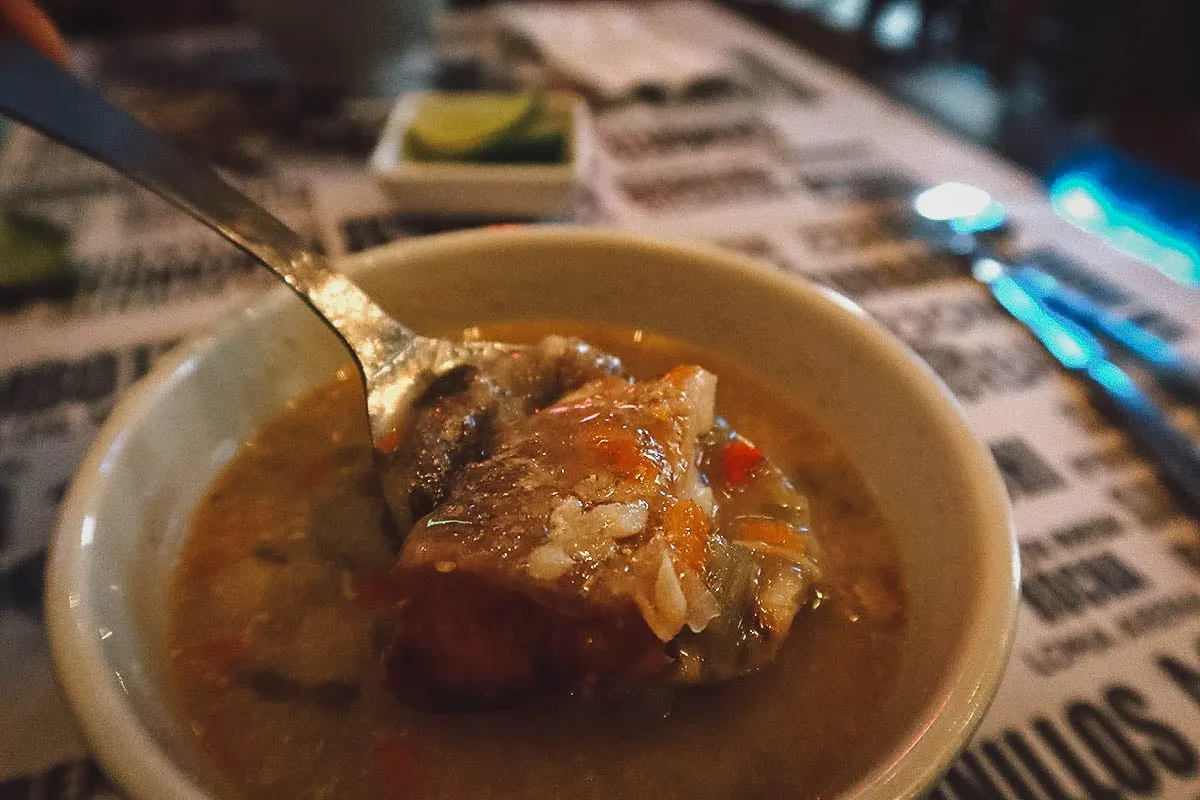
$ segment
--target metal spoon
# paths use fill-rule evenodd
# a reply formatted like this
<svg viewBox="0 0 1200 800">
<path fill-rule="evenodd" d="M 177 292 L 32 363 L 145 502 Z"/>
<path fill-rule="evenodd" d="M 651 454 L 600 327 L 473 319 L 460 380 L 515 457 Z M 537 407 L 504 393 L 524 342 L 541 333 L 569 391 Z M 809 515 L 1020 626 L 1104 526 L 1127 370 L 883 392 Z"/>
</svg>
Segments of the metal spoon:
<svg viewBox="0 0 1200 800">
<path fill-rule="evenodd" d="M 1011 235 L 1005 210 L 982 189 L 964 184 L 946 183 L 928 188 L 915 196 L 908 215 L 917 217 L 909 232 L 938 249 L 951 251 L 960 256 L 975 258 L 986 257 L 1003 263 L 1011 277 L 1052 312 L 1119 346 L 1168 391 L 1184 402 L 1200 408 L 1200 363 L 1184 354 L 1167 341 L 1127 318 L 1108 310 L 1085 295 L 1068 287 L 1041 269 L 1012 256 L 1007 240 Z"/>
<path fill-rule="evenodd" d="M 465 366 L 478 366 L 518 348 L 489 342 L 460 343 L 418 335 L 384 311 L 357 285 L 333 269 L 301 236 L 224 181 L 213 169 L 189 158 L 99 94 L 21 43 L 0 43 L 0 112 L 109 166 L 176 205 L 250 254 L 290 286 L 328 325 L 351 352 L 365 386 L 371 436 L 377 450 L 389 452 L 405 429 L 409 409 L 436 377 Z M 390 503 L 395 518 L 405 519 L 408 511 Z"/>
<path fill-rule="evenodd" d="M 987 288 L 999 304 L 1030 331 L 1062 366 L 1085 382 L 1100 410 L 1125 431 L 1156 468 L 1161 478 L 1187 511 L 1200 517 L 1200 446 L 1175 425 L 1168 413 L 1122 369 L 1110 359 L 1106 349 L 1089 329 L 1120 344 L 1165 386 L 1186 399 L 1197 393 L 1195 380 L 1200 368 L 1165 342 L 1102 309 L 1095 308 L 1085 296 L 1065 290 L 1036 268 L 1005 257 L 1004 248 L 993 247 L 980 235 L 1005 225 L 1004 211 L 981 188 L 951 183 L 934 186 L 917 195 L 908 216 L 912 223 L 910 233 L 936 249 L 952 251 L 966 260 L 972 276 Z"/>
</svg>

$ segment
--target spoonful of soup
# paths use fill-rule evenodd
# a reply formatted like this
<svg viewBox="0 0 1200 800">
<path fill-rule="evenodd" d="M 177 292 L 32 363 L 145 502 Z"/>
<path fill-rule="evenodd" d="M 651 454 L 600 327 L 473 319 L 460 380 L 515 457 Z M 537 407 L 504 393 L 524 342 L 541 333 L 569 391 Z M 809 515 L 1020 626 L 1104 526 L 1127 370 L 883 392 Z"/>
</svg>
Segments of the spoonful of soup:
<svg viewBox="0 0 1200 800">
<path fill-rule="evenodd" d="M 351 352 L 364 386 L 371 447 L 314 472 L 306 508 L 311 548 L 329 567 L 343 571 L 357 598 L 378 613 L 379 645 L 395 693 L 416 705 L 439 708 L 495 704 L 541 690 L 597 691 L 654 681 L 697 682 L 724 680 L 756 669 L 774 657 L 816 576 L 804 498 L 758 450 L 715 417 L 716 376 L 698 367 L 678 366 L 657 380 L 633 382 L 616 359 L 579 340 L 553 336 L 522 346 L 474 340 L 459 342 L 419 335 L 397 321 L 287 226 L 96 93 L 24 46 L 0 45 L 0 111 L 116 169 L 186 211 L 270 268 L 323 319 Z M 238 674 L 268 676 L 315 688 L 338 681 L 339 652 L 313 662 L 313 642 L 294 634 L 304 626 L 281 613 L 279 629 L 256 623 Z M 279 571 L 290 563 L 287 554 L 266 545 L 253 551 Z"/>
</svg>

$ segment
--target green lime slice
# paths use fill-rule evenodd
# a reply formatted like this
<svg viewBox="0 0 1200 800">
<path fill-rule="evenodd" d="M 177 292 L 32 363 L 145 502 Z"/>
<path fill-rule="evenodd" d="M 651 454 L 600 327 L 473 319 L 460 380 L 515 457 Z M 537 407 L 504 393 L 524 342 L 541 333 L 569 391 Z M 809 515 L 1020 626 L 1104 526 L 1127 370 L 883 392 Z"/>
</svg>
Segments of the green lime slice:
<svg viewBox="0 0 1200 800">
<path fill-rule="evenodd" d="M 0 216 L 0 290 L 49 280 L 60 277 L 70 272 L 68 257 L 68 239 L 65 233 L 51 224 L 39 219 L 9 213 Z"/>
<path fill-rule="evenodd" d="M 541 116 L 544 106 L 543 96 L 539 91 L 512 95 L 496 94 L 467 94 L 429 97 L 420 105 L 406 134 L 405 140 L 409 150 L 426 158 L 439 159 L 470 159 L 501 142 L 518 136 Z"/>
<path fill-rule="evenodd" d="M 548 108 L 539 118 L 516 134 L 496 142 L 475 157 L 481 162 L 503 164 L 562 164 L 568 159 L 568 133 L 569 123 L 567 115 L 554 113 Z"/>
<path fill-rule="evenodd" d="M 27 302 L 42 299 L 57 299 L 69 297 L 75 292 L 79 278 L 69 259 L 69 237 L 66 231 L 47 221 L 10 212 L 0 214 L 0 311 L 12 310 Z"/>
</svg>

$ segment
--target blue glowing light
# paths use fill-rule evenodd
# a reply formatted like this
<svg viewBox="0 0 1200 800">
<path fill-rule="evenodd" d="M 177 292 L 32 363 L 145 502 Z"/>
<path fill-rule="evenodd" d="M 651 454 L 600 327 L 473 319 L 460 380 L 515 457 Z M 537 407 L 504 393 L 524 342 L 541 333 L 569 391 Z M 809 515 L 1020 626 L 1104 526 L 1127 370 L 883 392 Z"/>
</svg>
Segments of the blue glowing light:
<svg viewBox="0 0 1200 800">
<path fill-rule="evenodd" d="M 950 227 L 955 233 L 966 235 L 980 233 L 996 229 L 1002 226 L 1006 221 L 1007 215 L 1005 207 L 1000 202 L 992 201 L 980 211 L 973 216 L 959 217 L 949 220 Z"/>
<path fill-rule="evenodd" d="M 873 33 L 874 41 L 884 48 L 895 51 L 905 50 L 915 46 L 919 35 L 923 17 L 920 6 L 913 0 L 898 0 L 887 5 L 879 15 Z"/>
<path fill-rule="evenodd" d="M 1152 265 L 1170 277 L 1185 283 L 1200 284 L 1200 248 L 1197 243 L 1172 230 L 1141 205 L 1123 199 L 1114 193 L 1089 171 L 1077 170 L 1065 174 L 1054 181 L 1050 189 L 1051 202 L 1059 216 L 1084 230 L 1099 236 L 1117 250 Z"/>
<path fill-rule="evenodd" d="M 1110 361 L 1100 360 L 1089 365 L 1087 371 L 1090 376 L 1107 389 L 1109 393 L 1129 404 L 1135 405 L 1143 408 L 1148 404 L 1148 399 L 1141 389 L 1128 374 Z"/>
<path fill-rule="evenodd" d="M 980 258 L 973 263 L 972 270 L 975 277 L 988 285 L 997 301 L 1036 336 L 1053 356 L 1068 369 L 1087 370 L 1095 363 L 1106 359 L 1104 348 L 1096 339 L 1076 324 L 1048 311 L 1023 285 L 1010 276 L 1004 266 L 990 258 Z"/>
<path fill-rule="evenodd" d="M 1127 349 L 1154 364 L 1168 367 L 1179 364 L 1182 357 L 1171 344 L 1146 330 L 1132 320 L 1110 312 L 1087 297 L 1061 284 L 1052 277 L 1038 270 L 1020 266 L 1012 275 L 1013 279 L 1051 311 L 1098 331 L 1121 344 Z"/>
<path fill-rule="evenodd" d="M 857 30 L 865 17 L 868 9 L 868 0 L 834 0 L 826 4 L 822 10 L 822 16 L 825 22 L 831 27 L 838 30 Z"/>
</svg>

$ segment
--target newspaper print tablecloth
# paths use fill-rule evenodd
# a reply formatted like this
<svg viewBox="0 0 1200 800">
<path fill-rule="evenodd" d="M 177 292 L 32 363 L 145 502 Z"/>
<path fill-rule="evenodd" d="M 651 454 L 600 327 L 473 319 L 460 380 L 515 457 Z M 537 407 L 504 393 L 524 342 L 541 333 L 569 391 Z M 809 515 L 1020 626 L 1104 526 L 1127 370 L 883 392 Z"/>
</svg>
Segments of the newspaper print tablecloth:
<svg viewBox="0 0 1200 800">
<path fill-rule="evenodd" d="M 839 290 L 856 300 L 927 360 L 961 400 L 977 433 L 993 450 L 1013 497 L 1023 560 L 1023 611 L 1012 660 L 1000 693 L 977 738 L 934 792 L 932 798 L 1200 798 L 1200 529 L 1182 515 L 1123 437 L 1094 414 L 1079 388 L 953 264 L 888 234 L 868 200 L 951 179 L 983 185 L 1012 212 L 1022 250 L 1060 278 L 1113 309 L 1137 318 L 1195 356 L 1200 356 L 1200 293 L 1183 287 L 1061 222 L 1031 177 L 929 125 L 856 81 L 715 7 L 687 1 L 638 8 L 641 23 L 723 52 L 752 91 L 668 105 L 646 103 L 596 110 L 597 165 L 575 220 L 658 235 L 718 242 Z M 0 569 L 5 570 L 0 617 L 0 798 L 76 798 L 111 795 L 115 791 L 89 758 L 55 685 L 36 607 L 39 561 L 59 501 L 81 454 L 120 394 L 171 345 L 272 283 L 227 244 L 140 190 L 23 129 L 15 131 L 0 154 L 0 202 L 48 218 L 67 228 L 82 281 L 73 297 L 0 316 Z M 339 255 L 454 224 L 394 213 L 356 158 L 300 150 L 279 155 L 244 185 L 277 213 Z M 455 47 L 488 49 L 476 38 L 488 21 L 463 17 L 452 30 Z M 1200 431 L 1196 411 L 1176 407 L 1174 416 L 1191 433 Z"/>
</svg>

